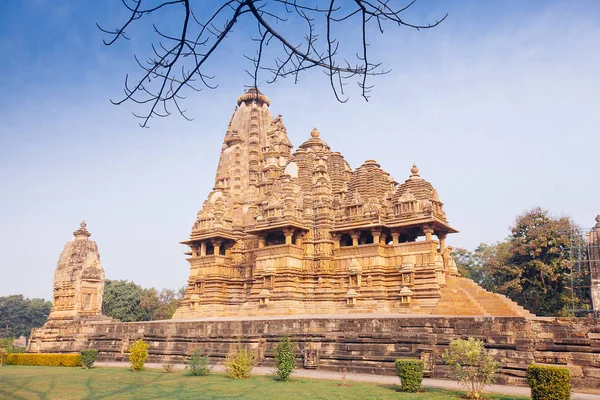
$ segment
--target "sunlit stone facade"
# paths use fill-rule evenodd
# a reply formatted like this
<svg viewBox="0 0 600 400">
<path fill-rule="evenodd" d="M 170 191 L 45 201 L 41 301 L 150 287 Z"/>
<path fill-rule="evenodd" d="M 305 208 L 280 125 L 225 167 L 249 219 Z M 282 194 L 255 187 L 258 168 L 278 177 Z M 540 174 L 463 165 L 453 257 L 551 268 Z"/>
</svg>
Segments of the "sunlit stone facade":
<svg viewBox="0 0 600 400">
<path fill-rule="evenodd" d="M 420 176 L 419 170 L 414 164 L 404 183 L 397 183 L 375 160 L 368 160 L 354 171 L 339 152 L 332 151 L 315 127 L 309 138 L 294 152 L 281 116 L 272 118 L 269 99 L 254 88 L 238 97 L 237 106 L 226 131 L 213 189 L 198 214 L 189 239 L 182 243 L 189 245 L 190 274 L 185 298 L 175 314 L 174 319 L 223 316 L 371 313 L 461 315 L 530 315 L 505 297 L 484 291 L 473 282 L 459 276 L 445 238 L 456 231 L 449 224 L 438 194 L 432 185 Z"/>
</svg>

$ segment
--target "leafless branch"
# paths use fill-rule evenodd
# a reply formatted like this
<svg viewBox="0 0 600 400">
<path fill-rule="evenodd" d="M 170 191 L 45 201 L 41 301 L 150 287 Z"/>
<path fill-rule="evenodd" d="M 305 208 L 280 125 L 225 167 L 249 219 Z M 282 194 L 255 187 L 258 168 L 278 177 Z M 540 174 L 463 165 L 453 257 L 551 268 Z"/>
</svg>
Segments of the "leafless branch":
<svg viewBox="0 0 600 400">
<path fill-rule="evenodd" d="M 371 61 L 369 53 L 370 24 L 381 34 L 386 25 L 407 27 L 418 30 L 437 27 L 448 15 L 433 23 L 422 25 L 407 22 L 402 15 L 417 1 L 395 0 L 222 0 L 215 2 L 196 0 L 121 0 L 128 14 L 127 20 L 114 30 L 97 27 L 109 37 L 103 42 L 109 47 L 120 39 L 128 40 L 126 31 L 132 29 L 136 22 L 155 13 L 168 14 L 170 28 L 174 26 L 179 30 L 174 32 L 161 28 L 155 23 L 151 25 L 155 39 L 151 41 L 151 54 L 143 61 L 133 55 L 143 74 L 132 82 L 128 74 L 125 79 L 124 96 L 112 103 L 118 105 L 129 101 L 149 107 L 144 113 L 135 115 L 140 118 L 142 127 L 147 127 L 151 118 L 169 116 L 173 108 L 185 118 L 189 119 L 181 103 L 185 98 L 183 92 L 186 88 L 198 91 L 204 88 L 214 89 L 213 76 L 205 72 L 209 60 L 236 26 L 244 30 L 253 29 L 249 36 L 257 47 L 255 56 L 245 56 L 253 66 L 246 70 L 252 81 L 251 86 L 258 87 L 261 82 L 274 83 L 280 78 L 293 77 L 297 83 L 301 73 L 310 69 L 321 69 L 327 74 L 330 86 L 337 100 L 341 102 L 348 101 L 343 88 L 354 77 L 366 101 L 373 86 L 368 83 L 369 78 L 390 72 L 381 68 L 381 63 Z M 340 26 L 351 23 L 361 30 L 359 43 L 353 43 L 353 39 L 346 39 L 342 50 L 340 38 L 346 37 Z M 324 33 L 326 40 L 322 45 L 318 38 Z M 297 35 L 303 25 L 305 29 L 302 36 Z M 213 6 L 213 11 L 205 11 Z M 176 15 L 174 23 L 171 15 Z"/>
</svg>

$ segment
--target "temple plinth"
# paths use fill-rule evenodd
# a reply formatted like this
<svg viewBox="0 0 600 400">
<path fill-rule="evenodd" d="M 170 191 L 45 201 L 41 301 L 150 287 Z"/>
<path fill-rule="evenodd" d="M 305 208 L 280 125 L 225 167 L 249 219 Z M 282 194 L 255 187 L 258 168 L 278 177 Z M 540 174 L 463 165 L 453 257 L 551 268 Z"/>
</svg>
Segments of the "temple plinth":
<svg viewBox="0 0 600 400">
<path fill-rule="evenodd" d="M 457 232 L 449 223 L 437 192 L 421 175 L 417 166 L 413 165 L 406 180 L 399 185 L 375 160 L 368 160 L 354 171 L 339 152 L 332 151 L 316 127 L 294 153 L 281 116 L 273 118 L 269 110 L 270 100 L 256 89 L 250 89 L 238 98 L 237 107 L 226 130 L 213 189 L 198 214 L 189 239 L 181 243 L 189 246 L 190 275 L 184 300 L 174 315 L 175 319 L 223 316 L 372 313 L 459 315 L 492 315 L 531 316 L 525 310 L 503 297 L 487 292 L 468 279 L 460 277 L 446 242 L 447 235 Z"/>
</svg>

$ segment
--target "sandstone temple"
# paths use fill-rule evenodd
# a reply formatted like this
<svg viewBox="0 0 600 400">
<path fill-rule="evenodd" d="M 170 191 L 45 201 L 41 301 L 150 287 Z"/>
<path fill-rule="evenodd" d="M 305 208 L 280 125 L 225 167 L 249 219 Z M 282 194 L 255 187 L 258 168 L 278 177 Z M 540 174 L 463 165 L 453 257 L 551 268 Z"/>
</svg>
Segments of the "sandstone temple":
<svg viewBox="0 0 600 400">
<path fill-rule="evenodd" d="M 574 385 L 600 388 L 600 326 L 595 318 L 546 318 L 534 316 L 502 295 L 487 292 L 458 272 L 445 239 L 456 231 L 450 224 L 436 190 L 414 165 L 399 184 L 372 159 L 353 170 L 340 153 L 332 151 L 316 128 L 294 152 L 281 117 L 272 118 L 267 97 L 252 88 L 238 98 L 237 107 L 226 130 L 214 186 L 195 221 L 187 244 L 190 272 L 185 297 L 172 320 L 126 323 L 101 315 L 104 275 L 97 247 L 83 223 L 62 251 L 56 268 L 52 309 L 45 326 L 32 330 L 27 352 L 76 352 L 89 348 L 99 350 L 99 361 L 128 361 L 127 347 L 140 337 L 149 343 L 150 363 L 184 363 L 197 348 L 214 363 L 222 362 L 232 347 L 241 342 L 255 350 L 260 365 L 274 365 L 273 352 L 282 336 L 289 333 L 298 344 L 297 361 L 304 368 L 394 375 L 396 358 L 416 358 L 424 361 L 426 377 L 448 378 L 450 371 L 441 358 L 451 339 L 473 337 L 483 340 L 488 351 L 500 364 L 498 383 L 525 384 L 525 371 L 531 363 L 567 366 L 572 373 Z M 597 226 L 588 237 L 590 248 L 600 249 L 600 216 Z M 600 279 L 593 279 L 594 307 L 600 302 Z M 591 271 L 600 277 L 600 252 L 596 251 Z"/>
<path fill-rule="evenodd" d="M 104 271 L 100 263 L 100 259 L 97 244 L 88 238 L 92 235 L 86 230 L 86 223 L 82 222 L 79 229 L 73 233 L 74 238 L 66 243 L 59 259 L 55 272 L 53 290 L 53 305 L 49 316 L 50 320 L 69 320 L 79 316 L 98 316 L 102 314 L 102 298 L 104 290 Z"/>
<path fill-rule="evenodd" d="M 190 275 L 185 298 L 173 319 L 243 315 L 382 313 L 409 314 L 529 316 L 528 312 L 503 296 L 486 292 L 471 281 L 458 276 L 457 267 L 450 255 L 452 248 L 446 244 L 447 235 L 457 232 L 449 223 L 437 192 L 421 175 L 414 164 L 406 180 L 399 184 L 375 160 L 368 160 L 354 171 L 339 152 L 332 151 L 315 127 L 309 138 L 294 152 L 281 116 L 271 117 L 269 99 L 254 88 L 238 97 L 237 107 L 227 127 L 216 174 L 214 187 L 198 214 L 189 239 L 183 242 L 189 246 Z"/>
</svg>

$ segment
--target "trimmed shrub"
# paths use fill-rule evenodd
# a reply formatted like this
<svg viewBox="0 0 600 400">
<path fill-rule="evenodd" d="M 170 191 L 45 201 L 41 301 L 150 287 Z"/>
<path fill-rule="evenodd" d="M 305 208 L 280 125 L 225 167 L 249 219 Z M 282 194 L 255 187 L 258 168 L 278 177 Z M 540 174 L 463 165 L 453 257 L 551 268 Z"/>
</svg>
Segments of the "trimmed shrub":
<svg viewBox="0 0 600 400">
<path fill-rule="evenodd" d="M 92 367 L 96 360 L 98 354 L 98 350 L 93 349 L 89 349 L 87 350 L 83 350 L 80 352 L 81 356 L 81 360 L 82 366 L 83 368 L 88 369 L 92 368 Z"/>
<path fill-rule="evenodd" d="M 569 400 L 571 395 L 571 372 L 565 367 L 530 364 L 527 369 L 527 380 L 531 390 L 531 396 L 532 400 Z"/>
<path fill-rule="evenodd" d="M 227 356 L 225 361 L 226 373 L 227 376 L 233 379 L 246 379 L 251 377 L 252 370 L 257 363 L 255 352 L 244 347 L 240 344 L 238 344 L 237 348 L 231 351 Z"/>
<path fill-rule="evenodd" d="M 129 346 L 129 359 L 132 371 L 138 371 L 143 370 L 145 361 L 148 357 L 148 351 L 149 345 L 144 340 L 140 339 Z"/>
<path fill-rule="evenodd" d="M 397 359 L 395 362 L 396 370 L 401 382 L 402 391 L 414 393 L 420 391 L 423 379 L 424 363 L 422 360 L 414 359 Z"/>
<path fill-rule="evenodd" d="M 192 354 L 186 366 L 186 370 L 189 375 L 196 376 L 205 376 L 210 374 L 211 370 L 208 364 L 208 360 L 209 362 L 208 356 L 202 356 L 200 349 L 196 349 Z"/>
<path fill-rule="evenodd" d="M 277 375 L 281 381 L 288 381 L 291 374 L 296 366 L 296 362 L 294 353 L 297 347 L 296 343 L 293 342 L 287 334 L 282 337 L 282 338 L 275 350 L 275 356 L 277 367 Z"/>
<path fill-rule="evenodd" d="M 7 354 L 20 353 L 25 353 L 25 347 L 14 346 L 14 338 L 0 338 L 0 366 L 2 366 L 4 359 Z"/>
<path fill-rule="evenodd" d="M 469 337 L 468 340 L 457 339 L 450 342 L 449 348 L 443 356 L 443 360 L 451 367 L 454 377 L 468 392 L 468 398 L 479 399 L 482 391 L 485 386 L 495 381 L 495 374 L 499 367 L 499 363 L 495 361 L 492 356 L 485 351 L 484 345 L 483 341 Z"/>
<path fill-rule="evenodd" d="M 53 366 L 76 367 L 81 365 L 81 356 L 78 354 L 67 354 L 53 353 L 49 354 L 39 353 L 13 353 L 4 355 L 5 364 L 10 365 L 17 365 L 40 366 Z"/>
</svg>

